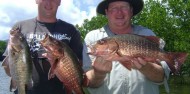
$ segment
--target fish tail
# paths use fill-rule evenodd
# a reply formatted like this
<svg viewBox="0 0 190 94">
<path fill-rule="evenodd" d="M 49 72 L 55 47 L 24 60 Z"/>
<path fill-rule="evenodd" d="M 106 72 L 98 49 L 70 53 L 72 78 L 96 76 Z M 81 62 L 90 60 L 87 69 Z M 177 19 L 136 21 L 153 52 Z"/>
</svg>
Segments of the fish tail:
<svg viewBox="0 0 190 94">
<path fill-rule="evenodd" d="M 16 81 L 11 78 L 10 83 L 10 92 L 12 92 L 16 90 L 17 88 L 17 86 Z"/>
<path fill-rule="evenodd" d="M 20 85 L 18 88 L 18 94 L 26 94 L 25 87 L 25 85 Z"/>
<path fill-rule="evenodd" d="M 171 67 L 171 65 L 169 65 L 172 73 L 176 74 L 179 73 L 180 69 L 182 65 L 185 61 L 188 55 L 187 53 L 181 52 L 169 52 L 168 55 L 170 60 L 173 60 L 170 62 L 173 62 Z"/>
</svg>

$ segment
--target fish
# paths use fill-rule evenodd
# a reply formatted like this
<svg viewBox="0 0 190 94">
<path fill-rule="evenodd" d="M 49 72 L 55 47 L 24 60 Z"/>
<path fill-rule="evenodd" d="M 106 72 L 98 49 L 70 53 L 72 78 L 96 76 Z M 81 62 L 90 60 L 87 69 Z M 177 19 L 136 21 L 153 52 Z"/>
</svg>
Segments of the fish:
<svg viewBox="0 0 190 94">
<path fill-rule="evenodd" d="M 10 32 L 10 36 L 9 38 L 7 50 L 8 54 L 3 61 L 2 65 L 4 68 L 6 73 L 10 78 L 11 76 L 10 91 L 12 92 L 18 89 L 18 94 L 26 94 L 26 92 L 25 88 L 33 87 L 32 86 L 32 60 L 30 52 L 30 49 L 28 44 L 24 36 L 18 28 L 13 28 Z"/>
<path fill-rule="evenodd" d="M 186 58 L 188 55 L 188 53 L 184 52 L 168 52 L 164 51 L 164 47 L 165 43 L 164 40 L 155 36 L 147 36 L 132 34 L 120 34 L 122 35 L 109 36 L 98 40 L 87 45 L 87 53 L 91 55 L 98 56 L 100 56 L 107 60 L 115 61 L 119 61 L 120 60 L 116 57 L 120 57 L 125 58 L 125 56 L 132 57 L 130 58 L 135 58 L 140 57 L 145 59 L 148 58 L 150 58 L 145 61 L 150 62 L 156 62 L 157 60 L 166 61 L 167 64 L 170 68 L 171 72 L 176 74 L 179 72 L 181 65 L 185 62 Z M 125 66 L 127 69 L 131 70 L 131 63 L 125 63 L 121 62 L 121 64 Z"/>
<path fill-rule="evenodd" d="M 65 43 L 61 41 L 54 38 L 47 34 L 46 33 L 44 39 L 40 41 L 40 43 L 44 49 L 45 49 L 47 53 L 51 53 L 51 57 L 53 58 L 53 62 L 50 61 L 50 63 L 51 67 L 49 71 L 48 78 L 49 79 L 53 78 L 56 75 L 59 80 L 63 83 L 66 89 L 66 92 L 69 94 L 73 93 L 76 94 L 84 94 L 84 92 L 82 88 L 83 75 L 83 71 L 80 63 L 77 57 L 69 46 Z"/>
</svg>

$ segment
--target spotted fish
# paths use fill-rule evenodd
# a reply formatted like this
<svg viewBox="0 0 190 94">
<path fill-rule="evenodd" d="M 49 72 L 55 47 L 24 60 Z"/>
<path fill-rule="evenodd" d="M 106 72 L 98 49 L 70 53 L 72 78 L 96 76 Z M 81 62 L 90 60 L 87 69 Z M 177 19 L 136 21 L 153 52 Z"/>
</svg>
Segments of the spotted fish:
<svg viewBox="0 0 190 94">
<path fill-rule="evenodd" d="M 166 61 L 166 62 L 170 68 L 173 73 L 177 73 L 184 62 L 188 54 L 183 52 L 167 52 L 163 50 L 164 45 L 161 45 L 161 43 L 163 44 L 165 43 L 160 41 L 163 40 L 159 38 L 154 36 L 143 36 L 132 34 L 124 34 L 120 35 L 116 35 L 111 37 L 106 37 L 88 45 L 88 53 L 92 55 L 98 56 L 102 56 L 102 57 L 107 55 L 110 58 L 114 57 L 114 59 L 109 59 L 112 60 L 118 60 L 115 58 L 120 57 L 128 56 L 134 58 L 134 57 L 138 57 L 147 58 L 145 57 L 152 58 L 148 60 L 154 63 L 157 59 L 161 60 Z M 129 63 L 125 63 L 124 66 L 125 66 L 129 69 L 131 69 L 131 64 Z"/>
<path fill-rule="evenodd" d="M 50 62 L 51 66 L 49 73 L 49 79 L 51 79 L 55 74 L 62 83 L 63 81 L 64 87 L 65 85 L 67 92 L 68 90 L 68 94 L 71 94 L 73 92 L 75 94 L 84 94 L 82 87 L 83 74 L 82 67 L 80 65 L 79 61 L 74 53 L 70 48 L 70 47 L 65 44 L 65 43 L 58 40 L 52 37 L 47 34 L 46 34 L 44 39 L 40 42 L 43 47 L 47 50 L 47 53 L 51 53 L 53 58 L 54 62 Z"/>
<path fill-rule="evenodd" d="M 11 77 L 11 80 L 10 91 L 14 91 L 14 90 L 18 89 L 18 94 L 26 94 L 25 89 L 27 86 L 28 88 L 32 86 L 32 61 L 30 52 L 29 47 L 25 38 L 18 28 L 16 28 L 10 31 L 10 37 L 9 39 L 8 46 L 7 50 L 8 54 L 3 61 L 2 66 L 4 66 L 5 71 L 7 75 Z"/>
</svg>

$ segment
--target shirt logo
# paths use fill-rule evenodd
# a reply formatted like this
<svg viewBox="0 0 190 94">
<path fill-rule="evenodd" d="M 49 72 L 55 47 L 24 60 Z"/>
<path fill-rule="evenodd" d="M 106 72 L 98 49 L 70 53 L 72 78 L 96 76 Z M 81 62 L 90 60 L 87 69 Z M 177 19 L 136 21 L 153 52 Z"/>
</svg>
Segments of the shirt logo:
<svg viewBox="0 0 190 94">
<path fill-rule="evenodd" d="M 35 34 L 31 34 L 27 35 L 27 40 L 29 44 L 31 52 L 32 51 L 38 51 L 42 50 L 42 48 L 40 44 L 40 41 L 44 39 L 45 35 Z M 52 34 L 54 35 L 49 35 L 59 40 L 68 40 L 70 43 L 71 38 L 72 37 L 70 37 L 66 34 Z"/>
</svg>

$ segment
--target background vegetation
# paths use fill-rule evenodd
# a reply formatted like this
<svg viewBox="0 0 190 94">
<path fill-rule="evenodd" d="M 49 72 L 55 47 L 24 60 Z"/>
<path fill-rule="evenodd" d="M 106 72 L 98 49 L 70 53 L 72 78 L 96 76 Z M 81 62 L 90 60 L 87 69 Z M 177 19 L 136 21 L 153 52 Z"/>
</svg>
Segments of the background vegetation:
<svg viewBox="0 0 190 94">
<path fill-rule="evenodd" d="M 6 42 L 4 41 L 0 41 L 0 53 L 1 57 L 0 55 L 0 61 L 4 60 L 3 59 L 3 56 L 2 55 L 4 52 L 6 48 Z"/>
</svg>

